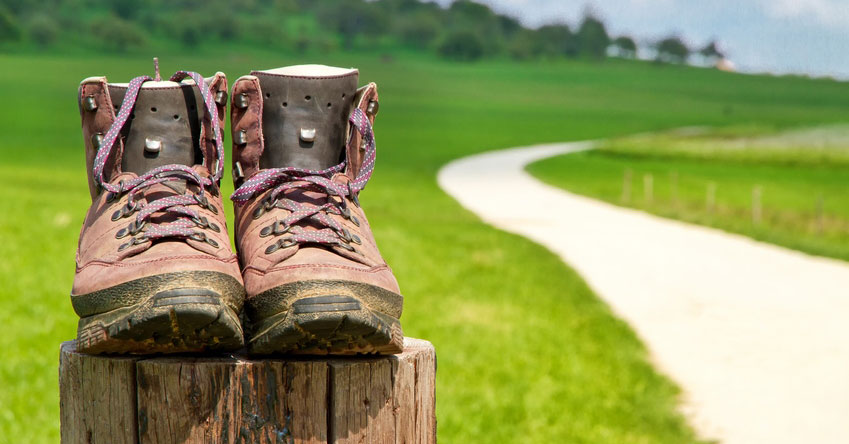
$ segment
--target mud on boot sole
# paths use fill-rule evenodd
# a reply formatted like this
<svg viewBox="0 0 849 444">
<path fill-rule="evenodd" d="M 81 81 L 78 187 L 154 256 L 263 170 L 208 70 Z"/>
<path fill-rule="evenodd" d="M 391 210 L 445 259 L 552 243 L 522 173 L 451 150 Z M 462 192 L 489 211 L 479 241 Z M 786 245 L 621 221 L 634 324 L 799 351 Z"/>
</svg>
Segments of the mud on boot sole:
<svg viewBox="0 0 849 444">
<path fill-rule="evenodd" d="M 399 320 L 402 304 L 402 296 L 367 284 L 343 281 L 303 281 L 277 287 L 258 295 L 247 302 L 246 306 L 249 317 L 252 321 L 252 334 L 248 342 L 249 351 L 254 354 L 265 355 L 276 353 L 307 354 L 319 355 L 390 354 L 400 353 L 403 348 L 403 334 Z"/>
<path fill-rule="evenodd" d="M 79 313 L 109 305 L 131 302 L 129 305 L 82 317 L 78 324 L 77 348 L 80 352 L 93 354 L 108 353 L 132 353 L 136 354 L 175 353 L 205 351 L 234 351 L 243 347 L 244 339 L 239 314 L 244 292 L 237 280 L 224 274 L 207 272 L 187 272 L 183 273 L 172 273 L 144 278 L 104 290 L 105 293 L 74 297 L 75 307 Z"/>
</svg>

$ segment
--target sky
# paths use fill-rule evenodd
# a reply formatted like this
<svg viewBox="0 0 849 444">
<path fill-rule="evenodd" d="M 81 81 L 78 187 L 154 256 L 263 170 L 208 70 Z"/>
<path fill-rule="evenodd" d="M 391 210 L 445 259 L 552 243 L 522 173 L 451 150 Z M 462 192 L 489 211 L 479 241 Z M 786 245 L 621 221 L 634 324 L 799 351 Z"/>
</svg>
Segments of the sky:
<svg viewBox="0 0 849 444">
<path fill-rule="evenodd" d="M 750 72 L 796 73 L 849 79 L 849 0 L 475 0 L 489 5 L 498 12 L 519 18 L 524 24 L 534 27 L 559 21 L 572 25 L 579 22 L 585 11 L 590 10 L 603 19 L 613 37 L 623 34 L 631 35 L 639 43 L 645 44 L 674 33 L 682 37 L 692 47 L 699 48 L 712 39 L 716 39 L 722 49 L 739 70 Z M 438 0 L 443 5 L 451 0 Z"/>
</svg>

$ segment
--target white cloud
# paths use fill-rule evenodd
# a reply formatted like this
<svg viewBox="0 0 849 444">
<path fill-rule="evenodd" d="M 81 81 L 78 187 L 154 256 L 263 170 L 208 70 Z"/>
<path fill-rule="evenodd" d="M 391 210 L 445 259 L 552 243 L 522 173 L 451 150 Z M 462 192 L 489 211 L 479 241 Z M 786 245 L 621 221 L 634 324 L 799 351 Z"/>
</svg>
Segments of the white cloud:
<svg viewBox="0 0 849 444">
<path fill-rule="evenodd" d="M 762 0 L 761 3 L 767 13 L 773 17 L 783 19 L 791 19 L 814 20 L 818 23 L 823 25 L 849 29 L 849 3 L 845 0 Z"/>
</svg>

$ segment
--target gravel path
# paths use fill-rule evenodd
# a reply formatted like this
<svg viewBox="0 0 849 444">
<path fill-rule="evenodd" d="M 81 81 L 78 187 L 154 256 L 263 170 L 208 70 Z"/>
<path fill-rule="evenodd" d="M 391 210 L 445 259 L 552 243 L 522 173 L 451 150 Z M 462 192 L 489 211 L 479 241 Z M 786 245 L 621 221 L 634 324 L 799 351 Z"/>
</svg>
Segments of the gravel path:
<svg viewBox="0 0 849 444">
<path fill-rule="evenodd" d="M 728 444 L 849 443 L 849 263 L 816 257 L 709 228 L 674 221 L 590 199 L 542 183 L 523 171 L 527 164 L 550 156 L 591 148 L 591 141 L 508 149 L 463 158 L 446 165 L 437 175 L 441 188 L 488 223 L 545 245 L 581 274 L 597 294 L 610 305 L 617 315 L 626 320 L 649 348 L 658 368 L 677 382 L 683 389 L 682 408 L 700 435 Z"/>
</svg>

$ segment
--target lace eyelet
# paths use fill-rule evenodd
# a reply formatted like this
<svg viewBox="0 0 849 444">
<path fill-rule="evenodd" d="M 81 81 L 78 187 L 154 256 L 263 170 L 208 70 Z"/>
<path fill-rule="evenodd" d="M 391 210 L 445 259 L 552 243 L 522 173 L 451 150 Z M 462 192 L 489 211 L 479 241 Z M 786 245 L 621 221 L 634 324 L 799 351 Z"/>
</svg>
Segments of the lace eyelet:
<svg viewBox="0 0 849 444">
<path fill-rule="evenodd" d="M 273 225 L 273 234 L 278 236 L 286 233 L 290 231 L 290 226 L 278 220 Z"/>
<path fill-rule="evenodd" d="M 266 254 L 271 254 L 275 252 L 280 249 L 283 249 L 291 247 L 298 244 L 289 238 L 284 238 L 286 239 L 281 239 L 276 242 L 268 247 L 265 251 Z"/>
<path fill-rule="evenodd" d="M 211 226 L 207 218 L 205 217 L 198 217 L 190 219 L 200 228 L 211 228 Z"/>
<path fill-rule="evenodd" d="M 128 227 L 130 234 L 134 235 L 138 233 L 144 229 L 147 223 L 144 219 L 140 223 L 137 219 L 136 221 L 132 222 Z"/>
<path fill-rule="evenodd" d="M 139 233 L 146 225 L 146 221 L 139 222 L 137 221 L 133 221 L 126 227 L 121 229 L 116 233 L 115 238 L 119 239 L 123 238 L 129 235 L 135 235 Z"/>
<path fill-rule="evenodd" d="M 267 237 L 273 234 L 277 236 L 287 233 L 290 229 L 290 226 L 286 224 L 279 220 L 277 220 L 272 224 L 265 227 L 260 231 L 260 237 Z"/>
<path fill-rule="evenodd" d="M 124 250 L 132 246 L 140 245 L 149 241 L 149 239 L 144 235 L 135 237 L 126 243 L 121 245 L 118 249 L 119 252 Z"/>
<path fill-rule="evenodd" d="M 140 203 L 136 202 L 131 205 L 129 202 L 126 205 L 115 211 L 111 217 L 112 221 L 116 221 L 121 218 L 126 217 L 134 213 L 138 209 L 140 208 Z"/>
<path fill-rule="evenodd" d="M 203 194 L 196 194 L 195 193 L 194 198 L 199 205 L 204 208 L 210 209 L 214 208 L 210 203 L 207 197 Z"/>
<path fill-rule="evenodd" d="M 203 232 L 196 232 L 191 235 L 187 238 L 200 242 L 204 242 L 216 248 L 220 245 L 214 240 L 209 237 Z"/>
<path fill-rule="evenodd" d="M 262 206 L 265 211 L 271 210 L 271 209 L 275 207 L 278 201 L 278 199 L 267 199 L 263 202 Z"/>
</svg>

